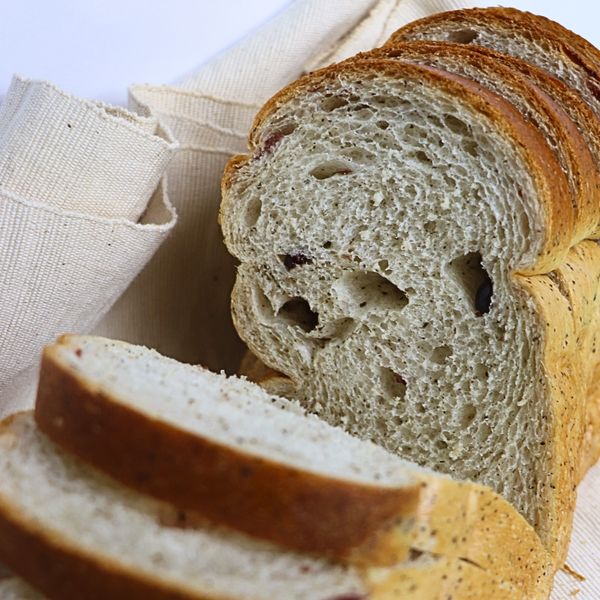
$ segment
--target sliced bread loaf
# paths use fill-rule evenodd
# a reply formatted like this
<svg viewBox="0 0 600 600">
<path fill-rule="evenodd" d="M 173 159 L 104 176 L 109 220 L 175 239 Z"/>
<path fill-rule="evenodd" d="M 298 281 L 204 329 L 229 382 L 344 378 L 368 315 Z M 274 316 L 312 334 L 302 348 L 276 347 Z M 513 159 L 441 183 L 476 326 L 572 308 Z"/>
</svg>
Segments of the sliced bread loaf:
<svg viewBox="0 0 600 600">
<path fill-rule="evenodd" d="M 220 375 L 161 356 L 152 350 L 98 337 L 65 336 L 44 351 L 35 416 L 40 429 L 65 449 L 131 487 L 167 501 L 181 509 L 179 519 L 185 523 L 202 517 L 292 549 L 339 557 L 358 564 L 394 565 L 419 550 L 465 559 L 491 571 L 529 594 L 541 586 L 549 559 L 532 529 L 506 501 L 487 488 L 436 475 L 305 413 L 297 404 L 266 394 L 260 387 L 243 380 Z"/>
<path fill-rule="evenodd" d="M 233 295 L 234 320 L 242 338 L 266 365 L 292 378 L 296 399 L 326 420 L 431 469 L 489 485 L 516 506 L 536 530 L 559 565 L 565 555 L 574 503 L 586 409 L 586 393 L 596 364 L 595 349 L 599 252 L 595 242 L 582 242 L 570 252 L 579 224 L 571 225 L 572 206 L 564 176 L 542 135 L 510 104 L 481 85 L 434 67 L 380 59 L 349 61 L 303 78 L 271 99 L 257 117 L 249 140 L 253 154 L 232 158 L 224 177 L 221 221 L 229 249 L 241 262 Z"/>
<path fill-rule="evenodd" d="M 25 413 L 8 418 L 0 427 L 0 558 L 13 570 L 51 600 L 248 600 L 381 600 L 399 597 L 418 600 L 452 597 L 465 599 L 486 596 L 511 600 L 524 600 L 525 596 L 508 584 L 467 562 L 421 554 L 391 568 L 359 569 L 280 550 L 273 546 L 204 525 L 189 530 L 169 521 L 168 506 L 122 487 L 59 449 L 36 429 L 32 414 Z"/>
</svg>

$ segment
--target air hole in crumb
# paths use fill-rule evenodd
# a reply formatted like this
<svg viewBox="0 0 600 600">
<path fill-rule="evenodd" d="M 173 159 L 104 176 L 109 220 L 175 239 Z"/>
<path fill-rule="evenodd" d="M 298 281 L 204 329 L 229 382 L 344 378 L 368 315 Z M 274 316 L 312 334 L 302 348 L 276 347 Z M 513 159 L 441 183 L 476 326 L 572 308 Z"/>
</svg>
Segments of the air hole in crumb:
<svg viewBox="0 0 600 600">
<path fill-rule="evenodd" d="M 478 379 L 483 382 L 486 383 L 489 377 L 489 369 L 487 365 L 483 364 L 477 364 L 475 368 L 475 372 Z"/>
<path fill-rule="evenodd" d="M 447 359 L 452 355 L 452 349 L 447 346 L 441 346 L 434 349 L 431 355 L 431 361 L 439 365 L 443 365 L 447 363 Z"/>
<path fill-rule="evenodd" d="M 461 120 L 456 117 L 452 115 L 445 115 L 444 119 L 447 127 L 453 132 L 460 135 L 468 135 L 470 131 L 468 125 Z"/>
<path fill-rule="evenodd" d="M 471 29 L 461 29 L 456 31 L 450 32 L 447 37 L 447 41 L 450 42 L 462 44 L 469 44 L 473 42 L 478 36 L 477 32 Z"/>
<path fill-rule="evenodd" d="M 334 96 L 327 99 L 323 102 L 322 107 L 325 112 L 331 112 L 336 109 L 347 106 L 349 102 L 346 98 L 339 96 Z"/>
<path fill-rule="evenodd" d="M 333 286 L 342 303 L 352 307 L 353 311 L 361 312 L 379 309 L 392 310 L 403 309 L 408 303 L 408 299 L 405 293 L 385 277 L 375 272 L 359 270 L 345 273 L 343 277 Z"/>
<path fill-rule="evenodd" d="M 446 450 L 448 447 L 448 443 L 441 439 L 437 439 L 435 443 L 435 447 L 439 450 Z"/>
<path fill-rule="evenodd" d="M 312 311 L 308 302 L 304 298 L 297 297 L 291 299 L 282 306 L 276 315 L 291 324 L 290 325 L 299 327 L 307 333 L 312 331 L 317 327 L 319 318 L 318 313 Z"/>
<path fill-rule="evenodd" d="M 262 201 L 258 198 L 251 198 L 247 206 L 245 216 L 245 223 L 248 228 L 253 227 L 257 222 L 260 216 L 262 208 Z"/>
<path fill-rule="evenodd" d="M 434 221 L 429 221 L 424 224 L 424 230 L 428 233 L 435 233 L 437 229 L 437 223 Z"/>
<path fill-rule="evenodd" d="M 384 120 L 379 120 L 381 121 L 377 121 L 376 125 L 379 129 L 384 130 L 388 129 L 389 127 L 389 122 L 388 122 Z"/>
<path fill-rule="evenodd" d="M 407 384 L 403 376 L 388 368 L 383 367 L 380 371 L 380 384 L 385 394 L 389 397 L 397 398 L 401 401 L 405 399 L 407 387 Z"/>
<path fill-rule="evenodd" d="M 317 166 L 309 174 L 319 180 L 323 180 L 338 174 L 340 175 L 344 175 L 352 173 L 352 169 L 350 169 L 347 162 L 339 160 L 332 160 Z"/>
<path fill-rule="evenodd" d="M 342 318 L 322 324 L 316 327 L 312 332 L 311 338 L 327 342 L 335 340 L 342 341 L 348 338 L 350 334 L 354 331 L 356 325 L 354 319 L 350 318 Z"/>
<path fill-rule="evenodd" d="M 382 261 L 381 259 L 378 263 L 379 268 L 383 271 L 387 271 L 389 267 L 389 261 L 384 259 Z"/>
<path fill-rule="evenodd" d="M 471 404 L 466 404 L 462 409 L 460 415 L 460 423 L 462 428 L 466 428 L 470 426 L 476 418 L 477 412 L 476 407 Z"/>
<path fill-rule="evenodd" d="M 476 157 L 474 156 L 478 156 L 478 143 L 473 140 L 464 140 L 461 144 L 462 148 L 470 155 Z"/>
<path fill-rule="evenodd" d="M 342 150 L 341 153 L 342 156 L 347 157 L 354 162 L 367 164 L 376 162 L 378 159 L 377 155 L 363 148 L 357 147 L 351 147 L 351 148 Z M 345 167 L 348 169 L 348 166 Z"/>
<path fill-rule="evenodd" d="M 481 264 L 482 258 L 480 252 L 473 252 L 468 254 L 454 259 L 448 265 L 450 273 L 458 284 L 461 286 L 469 303 L 476 314 L 481 315 L 489 312 L 492 295 L 492 283 L 488 274 Z"/>
<path fill-rule="evenodd" d="M 332 243 L 331 241 L 327 241 L 323 243 L 322 246 L 324 249 L 328 249 L 332 248 Z"/>
<path fill-rule="evenodd" d="M 279 134 L 285 136 L 287 136 L 294 132 L 297 126 L 296 123 L 290 122 L 282 124 L 277 128 Z"/>
<path fill-rule="evenodd" d="M 427 155 L 424 151 L 418 151 L 415 156 L 418 161 L 424 164 L 430 164 L 433 162 L 432 161 Z"/>
</svg>

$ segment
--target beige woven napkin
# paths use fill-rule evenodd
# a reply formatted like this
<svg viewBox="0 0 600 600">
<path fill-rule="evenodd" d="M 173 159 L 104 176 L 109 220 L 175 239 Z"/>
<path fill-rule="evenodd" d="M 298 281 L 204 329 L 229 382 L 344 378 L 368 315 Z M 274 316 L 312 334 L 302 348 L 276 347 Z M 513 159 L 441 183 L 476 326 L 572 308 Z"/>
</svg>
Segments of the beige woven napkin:
<svg viewBox="0 0 600 600">
<path fill-rule="evenodd" d="M 175 223 L 175 214 L 167 198 L 164 172 L 177 147 L 170 133 L 153 117 L 142 117 L 121 109 L 77 98 L 46 82 L 15 77 L 0 110 L 0 414 L 32 404 L 40 354 L 44 345 L 67 331 L 88 331 L 102 318 L 159 246 Z"/>
<path fill-rule="evenodd" d="M 466 0 L 297 0 L 289 8 L 250 37 L 173 86 L 134 85 L 130 91 L 130 113 L 69 97 L 50 85 L 17 80 L 0 111 L 0 411 L 31 405 L 40 348 L 62 332 L 88 332 L 102 319 L 94 332 L 158 348 L 172 357 L 232 372 L 236 369 L 243 349 L 232 327 L 229 312 L 229 295 L 234 276 L 234 263 L 225 250 L 217 223 L 221 174 L 229 156 L 246 150 L 246 139 L 254 115 L 268 97 L 305 72 L 383 43 L 396 28 L 424 15 L 474 4 Z M 559 573 L 553 600 L 567 598 L 579 588 L 578 600 L 600 600 L 600 549 L 595 498 L 600 497 L 600 468 L 596 468 L 581 488 L 574 540 L 568 564 L 587 578 L 584 582 L 565 572 Z M 175 219 L 161 173 L 175 149 L 169 130 L 182 146 L 168 167 L 169 197 L 178 214 L 178 226 L 151 259 L 153 253 L 173 227 Z M 134 278 L 124 295 L 106 312 Z"/>
</svg>

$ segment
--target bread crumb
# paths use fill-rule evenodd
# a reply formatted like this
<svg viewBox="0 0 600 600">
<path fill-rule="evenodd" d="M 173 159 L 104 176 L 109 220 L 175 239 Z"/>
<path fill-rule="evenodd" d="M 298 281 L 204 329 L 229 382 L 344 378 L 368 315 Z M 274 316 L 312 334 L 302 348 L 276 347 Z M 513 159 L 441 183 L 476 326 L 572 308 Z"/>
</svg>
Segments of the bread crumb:
<svg viewBox="0 0 600 600">
<path fill-rule="evenodd" d="M 581 581 L 586 581 L 586 578 L 571 568 L 565 563 L 563 566 L 563 570 L 564 570 L 575 577 Z"/>
<path fill-rule="evenodd" d="M 579 589 L 574 590 L 570 595 L 573 596 L 577 595 L 581 590 Z"/>
</svg>

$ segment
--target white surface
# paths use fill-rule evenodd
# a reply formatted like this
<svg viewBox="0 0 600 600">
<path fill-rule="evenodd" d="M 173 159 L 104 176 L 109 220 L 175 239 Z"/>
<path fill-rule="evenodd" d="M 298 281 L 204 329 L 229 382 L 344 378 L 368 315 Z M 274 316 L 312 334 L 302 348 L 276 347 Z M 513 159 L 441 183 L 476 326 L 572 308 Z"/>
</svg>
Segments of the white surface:
<svg viewBox="0 0 600 600">
<path fill-rule="evenodd" d="M 269 19 L 288 4 L 290 0 L 168 0 L 97 0 L 91 3 L 72 0 L 2 0 L 0 26 L 0 98 L 4 97 L 13 73 L 50 80 L 71 93 L 116 104 L 126 104 L 126 88 L 133 83 L 170 83 L 202 64 Z"/>
<path fill-rule="evenodd" d="M 74 0 L 1 0 L 2 16 L 0 23 L 0 99 L 4 96 L 14 71 L 30 77 L 49 79 L 71 93 L 116 104 L 125 104 L 127 86 L 132 83 L 169 84 L 226 48 L 282 10 L 291 0 L 105 0 L 82 2 Z M 502 4 L 541 14 L 558 21 L 600 46 L 600 3 L 590 0 L 508 0 Z M 480 0 L 482 5 L 489 6 L 497 3 Z"/>
</svg>

